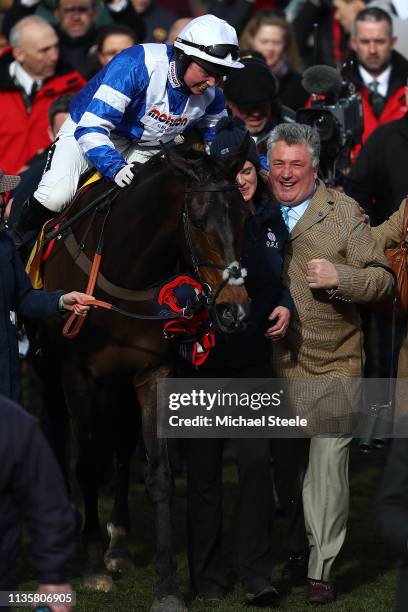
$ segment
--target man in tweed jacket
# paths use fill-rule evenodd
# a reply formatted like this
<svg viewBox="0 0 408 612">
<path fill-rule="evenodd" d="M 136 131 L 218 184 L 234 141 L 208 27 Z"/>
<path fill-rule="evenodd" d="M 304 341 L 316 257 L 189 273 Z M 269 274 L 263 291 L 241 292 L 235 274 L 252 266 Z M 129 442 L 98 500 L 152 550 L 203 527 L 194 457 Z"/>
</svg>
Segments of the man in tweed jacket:
<svg viewBox="0 0 408 612">
<path fill-rule="evenodd" d="M 283 216 L 290 230 L 283 269 L 283 282 L 289 289 L 295 304 L 295 312 L 285 338 L 274 345 L 273 362 L 275 376 L 291 380 L 300 378 L 307 392 L 292 396 L 294 410 L 307 415 L 311 434 L 309 462 L 303 485 L 304 514 L 310 549 L 308 573 L 309 583 L 309 601 L 313 603 L 328 603 L 336 597 L 330 581 L 331 567 L 345 539 L 349 499 L 348 462 L 350 437 L 343 435 L 352 433 L 359 385 L 352 385 L 350 379 L 361 377 L 363 360 L 360 321 L 356 305 L 382 300 L 391 290 L 392 278 L 384 269 L 366 265 L 373 262 L 385 263 L 383 253 L 374 240 L 356 202 L 343 194 L 328 188 L 317 179 L 320 145 L 317 131 L 303 124 L 280 124 L 271 132 L 268 143 L 270 169 L 269 180 L 274 196 L 280 203 Z"/>
</svg>

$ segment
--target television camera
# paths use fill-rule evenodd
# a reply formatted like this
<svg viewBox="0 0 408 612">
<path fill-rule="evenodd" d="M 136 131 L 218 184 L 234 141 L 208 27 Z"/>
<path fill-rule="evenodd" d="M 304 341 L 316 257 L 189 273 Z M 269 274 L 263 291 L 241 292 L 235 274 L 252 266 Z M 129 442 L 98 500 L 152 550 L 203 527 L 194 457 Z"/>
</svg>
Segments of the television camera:
<svg viewBox="0 0 408 612">
<path fill-rule="evenodd" d="M 362 103 L 360 94 L 355 91 L 355 87 L 351 82 L 343 81 L 337 69 L 324 65 L 318 65 L 308 68 L 303 74 L 302 85 L 312 97 L 310 107 L 297 110 L 296 118 L 297 122 L 317 127 L 321 141 L 320 173 L 325 183 L 331 186 L 341 184 L 342 173 L 350 166 L 350 154 L 353 147 L 361 142 L 364 127 Z"/>
</svg>

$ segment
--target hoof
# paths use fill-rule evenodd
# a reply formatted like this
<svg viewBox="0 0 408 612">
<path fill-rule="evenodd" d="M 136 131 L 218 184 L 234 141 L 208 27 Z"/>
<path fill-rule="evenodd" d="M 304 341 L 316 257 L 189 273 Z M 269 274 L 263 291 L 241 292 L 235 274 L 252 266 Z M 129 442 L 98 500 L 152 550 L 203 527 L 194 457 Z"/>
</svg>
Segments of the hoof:
<svg viewBox="0 0 408 612">
<path fill-rule="evenodd" d="M 112 573 L 123 573 L 134 569 L 134 564 L 130 556 L 125 554 L 115 556 L 112 554 L 106 554 L 104 558 L 105 565 L 108 571 Z"/>
<path fill-rule="evenodd" d="M 169 595 L 161 598 L 156 598 L 153 602 L 150 612 L 189 612 L 181 597 L 174 595 Z"/>
<path fill-rule="evenodd" d="M 110 540 L 110 544 L 104 556 L 104 562 L 108 571 L 114 573 L 121 573 L 135 568 L 128 548 L 128 535 L 126 529 L 121 526 L 116 526 L 112 523 L 108 523 L 106 527 L 108 535 Z"/>
<path fill-rule="evenodd" d="M 89 591 L 96 591 L 108 593 L 115 591 L 116 586 L 111 576 L 107 574 L 99 573 L 101 574 L 88 574 L 83 576 L 82 583 L 82 589 Z"/>
</svg>

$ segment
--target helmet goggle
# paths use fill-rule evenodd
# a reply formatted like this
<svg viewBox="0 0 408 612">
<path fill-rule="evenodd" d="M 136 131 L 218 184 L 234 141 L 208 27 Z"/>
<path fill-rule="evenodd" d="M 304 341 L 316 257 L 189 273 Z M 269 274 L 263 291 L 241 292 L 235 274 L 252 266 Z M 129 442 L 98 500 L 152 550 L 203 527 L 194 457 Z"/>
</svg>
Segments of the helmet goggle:
<svg viewBox="0 0 408 612">
<path fill-rule="evenodd" d="M 232 60 L 236 61 L 239 57 L 239 47 L 235 45 L 229 44 L 221 44 L 209 45 L 207 46 L 188 41 L 178 37 L 176 39 L 177 42 L 196 48 L 210 56 L 216 58 L 221 59 L 225 59 L 229 55 L 231 55 Z"/>
</svg>

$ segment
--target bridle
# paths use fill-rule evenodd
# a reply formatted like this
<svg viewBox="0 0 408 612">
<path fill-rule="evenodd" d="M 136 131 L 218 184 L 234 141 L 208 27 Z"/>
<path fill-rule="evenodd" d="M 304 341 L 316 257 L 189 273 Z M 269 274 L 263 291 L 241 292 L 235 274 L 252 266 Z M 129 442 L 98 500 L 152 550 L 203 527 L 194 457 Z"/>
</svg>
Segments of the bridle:
<svg viewBox="0 0 408 612">
<path fill-rule="evenodd" d="M 191 236 L 188 204 L 188 200 L 187 196 L 192 193 L 208 193 L 213 192 L 217 193 L 237 190 L 239 186 L 235 183 L 222 185 L 212 184 L 187 189 L 182 191 L 184 195 L 184 203 L 182 217 L 184 234 L 188 251 L 192 266 L 194 275 L 201 284 L 207 300 L 206 304 L 211 311 L 215 306 L 216 300 L 221 292 L 227 284 L 242 285 L 246 274 L 246 270 L 240 266 L 239 262 L 235 261 L 228 264 L 217 264 L 207 261 L 199 261 L 196 255 Z M 212 268 L 223 272 L 223 280 L 219 285 L 214 292 L 206 281 L 201 277 L 200 268 Z"/>
<path fill-rule="evenodd" d="M 205 185 L 200 185 L 186 189 L 180 192 L 184 197 L 182 217 L 182 225 L 187 248 L 193 270 L 193 274 L 202 286 L 203 290 L 201 295 L 179 314 L 175 313 L 167 315 L 145 315 L 127 311 L 107 302 L 99 300 L 90 300 L 85 303 L 91 306 L 103 308 L 114 311 L 129 318 L 143 320 L 161 320 L 181 318 L 191 318 L 198 311 L 205 306 L 209 309 L 211 316 L 219 322 L 219 317 L 215 307 L 217 298 L 227 284 L 242 285 L 247 271 L 236 261 L 229 264 L 218 264 L 207 261 L 199 261 L 194 248 L 190 231 L 189 204 L 188 194 L 197 193 L 219 193 L 237 190 L 239 186 L 235 183 L 225 184 L 211 184 Z M 117 194 L 115 194 L 108 206 L 104 198 L 102 207 L 105 212 L 105 217 L 94 258 L 86 292 L 92 296 L 94 290 L 101 262 L 104 238 L 104 231 L 111 204 L 116 200 Z M 86 314 L 81 316 L 72 311 L 63 329 L 63 335 L 71 340 L 76 337 L 85 321 Z M 200 269 L 205 267 L 219 270 L 223 272 L 223 279 L 214 292 L 201 275 Z M 47 241 L 57 235 L 61 236 L 63 230 L 70 228 L 73 222 L 81 216 L 81 212 L 87 212 L 101 205 L 99 197 L 94 206 L 88 205 L 85 209 L 66 222 L 63 227 L 55 231 L 51 237 L 47 237 Z M 109 191 L 109 195 L 117 189 L 114 188 Z"/>
</svg>

